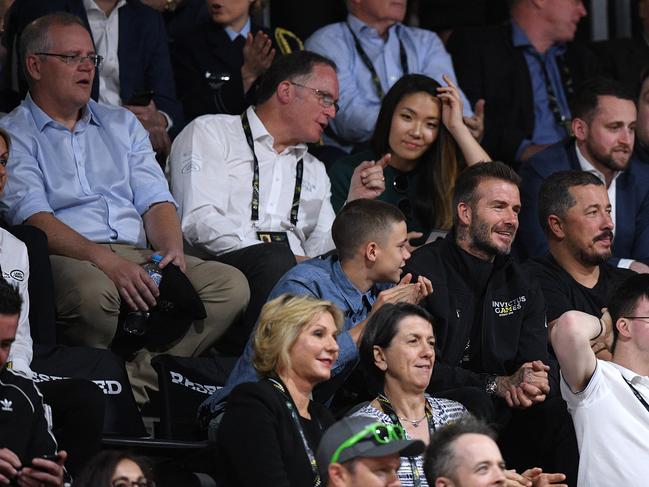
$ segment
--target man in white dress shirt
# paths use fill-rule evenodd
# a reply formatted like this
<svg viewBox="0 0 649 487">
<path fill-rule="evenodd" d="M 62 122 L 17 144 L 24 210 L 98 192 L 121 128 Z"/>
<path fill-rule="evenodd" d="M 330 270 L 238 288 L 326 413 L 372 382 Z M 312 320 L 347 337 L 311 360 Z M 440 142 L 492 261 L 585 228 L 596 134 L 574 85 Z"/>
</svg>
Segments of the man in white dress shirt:
<svg viewBox="0 0 649 487">
<path fill-rule="evenodd" d="M 307 152 L 307 143 L 317 142 L 331 119 L 335 116 L 339 91 L 335 64 L 325 57 L 303 50 L 278 59 L 267 72 L 257 94 L 258 105 L 247 109 L 241 116 L 211 115 L 200 117 L 187 126 L 174 142 L 170 158 L 171 188 L 177 202 L 185 240 L 204 257 L 210 257 L 238 268 L 247 276 L 251 289 L 251 301 L 244 319 L 245 332 L 235 340 L 238 347 L 243 347 L 269 292 L 280 277 L 298 261 L 334 250 L 330 229 L 335 215 L 330 202 L 330 184 L 324 165 Z M 348 199 L 378 196 L 384 189 L 382 161 L 370 167 L 365 166 L 354 174 Z"/>
<path fill-rule="evenodd" d="M 634 486 L 646 485 L 646 480 L 649 476 L 649 446 L 646 440 L 649 435 L 649 351 L 649 274 L 639 274 L 631 277 L 620 286 L 609 301 L 609 317 L 606 313 L 602 319 L 577 311 L 568 311 L 561 316 L 550 333 L 551 342 L 561 366 L 561 390 L 574 422 L 580 453 L 578 487 L 592 487 L 617 485 Z M 613 353 L 611 362 L 597 359 L 591 347 L 593 341 L 604 341 Z"/>
</svg>

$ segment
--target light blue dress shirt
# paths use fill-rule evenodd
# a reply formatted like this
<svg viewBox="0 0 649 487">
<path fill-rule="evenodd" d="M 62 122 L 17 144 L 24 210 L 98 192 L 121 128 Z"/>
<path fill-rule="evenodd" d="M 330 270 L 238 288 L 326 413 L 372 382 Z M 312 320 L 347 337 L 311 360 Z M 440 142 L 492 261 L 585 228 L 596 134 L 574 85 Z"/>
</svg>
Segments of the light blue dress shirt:
<svg viewBox="0 0 649 487">
<path fill-rule="evenodd" d="M 559 68 L 557 62 L 557 58 L 565 54 L 566 48 L 565 44 L 555 44 L 544 54 L 540 54 L 532 45 L 525 33 L 516 23 L 512 21 L 512 41 L 514 46 L 522 49 L 529 71 L 532 89 L 534 108 L 534 128 L 531 139 L 526 139 L 522 141 L 517 152 L 517 160 L 520 160 L 521 153 L 531 144 L 554 144 L 568 137 L 565 127 L 558 123 L 550 107 L 546 82 L 543 70 L 546 70 L 561 112 L 566 118 L 570 119 L 570 111 Z"/>
<path fill-rule="evenodd" d="M 242 28 L 238 33 L 229 27 L 225 27 L 224 30 L 232 42 L 240 35 L 245 39 L 250 32 L 251 26 L 251 21 L 249 17 L 248 19 Z"/>
<path fill-rule="evenodd" d="M 339 260 L 334 256 L 323 258 L 314 258 L 299 264 L 288 271 L 275 286 L 269 295 L 268 301 L 283 294 L 304 295 L 331 301 L 343 312 L 344 318 L 343 331 L 338 335 L 339 355 L 331 373 L 332 377 L 342 374 L 348 374 L 356 364 L 358 356 L 358 349 L 349 332 L 355 326 L 366 319 L 380 291 L 395 286 L 391 283 L 377 284 L 364 293 L 358 290 L 351 282 L 343 271 Z M 222 404 L 234 387 L 243 382 L 256 382 L 259 378 L 252 364 L 254 331 L 245 348 L 242 356 L 237 362 L 225 386 L 217 391 L 202 404 L 203 409 L 209 407 L 213 413 L 221 408 Z"/>
<path fill-rule="evenodd" d="M 100 105 L 91 100 L 83 110 L 83 114 L 72 131 L 50 117 L 28 96 L 19 107 L 0 120 L 0 125 L 8 131 L 12 138 L 12 147 L 7 168 L 11 175 L 4 191 L 3 201 L 8 207 L 4 215 L 13 224 L 19 224 L 38 212 L 48 212 L 91 241 L 99 243 L 122 243 L 146 248 L 146 237 L 141 216 L 155 203 L 174 201 L 151 146 L 148 133 L 133 114 L 124 108 Z"/>
<path fill-rule="evenodd" d="M 330 58 L 336 63 L 340 90 L 340 110 L 330 125 L 337 136 L 354 144 L 365 142 L 371 138 L 379 111 L 381 103 L 370 72 L 358 54 L 353 38 L 345 22 L 339 22 L 326 26 L 318 30 L 306 41 L 305 48 Z M 433 32 L 396 23 L 389 28 L 387 40 L 383 39 L 376 30 L 366 25 L 353 15 L 348 15 L 347 20 L 373 65 L 379 77 L 384 94 L 403 74 L 400 55 L 399 39 L 403 44 L 407 57 L 409 73 L 424 74 L 436 80 L 443 86 L 442 74 L 448 74 L 457 86 L 457 82 L 451 58 L 439 37 Z M 464 94 L 460 91 L 464 105 L 464 114 L 469 117 L 473 114 L 471 105 Z M 351 145 L 346 145 L 327 139 L 327 142 L 350 150 Z"/>
</svg>

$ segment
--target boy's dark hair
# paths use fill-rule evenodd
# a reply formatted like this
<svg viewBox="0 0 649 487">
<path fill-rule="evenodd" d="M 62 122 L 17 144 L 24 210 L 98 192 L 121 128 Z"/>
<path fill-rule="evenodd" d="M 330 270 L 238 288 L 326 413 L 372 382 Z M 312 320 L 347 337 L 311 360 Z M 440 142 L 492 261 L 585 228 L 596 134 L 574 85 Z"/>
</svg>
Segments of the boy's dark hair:
<svg viewBox="0 0 649 487">
<path fill-rule="evenodd" d="M 336 217 L 332 226 L 332 238 L 336 247 L 340 260 L 351 260 L 355 255 L 359 247 L 365 243 L 371 241 L 383 242 L 392 230 L 394 224 L 405 221 L 405 216 L 397 207 L 378 200 L 358 199 L 346 204 Z"/>
</svg>

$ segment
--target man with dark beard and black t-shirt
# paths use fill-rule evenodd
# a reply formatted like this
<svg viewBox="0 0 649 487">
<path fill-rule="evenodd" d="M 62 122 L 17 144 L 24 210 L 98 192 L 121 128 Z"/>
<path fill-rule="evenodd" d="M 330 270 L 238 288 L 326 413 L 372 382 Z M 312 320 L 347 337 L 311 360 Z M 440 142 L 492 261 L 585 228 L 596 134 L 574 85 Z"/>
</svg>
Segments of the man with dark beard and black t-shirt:
<svg viewBox="0 0 649 487">
<path fill-rule="evenodd" d="M 614 232 L 615 228 L 611 216 L 611 206 L 604 183 L 592 173 L 580 171 L 564 171 L 554 174 L 544 181 L 539 192 L 539 219 L 547 237 L 549 252 L 546 256 L 528 261 L 525 265 L 541 284 L 547 305 L 547 316 L 549 327 L 566 311 L 576 310 L 600 317 L 602 308 L 607 307 L 609 297 L 624 280 L 635 273 L 631 270 L 614 267 L 607 263 L 612 254 Z M 599 358 L 608 358 L 603 342 L 594 343 L 593 347 Z"/>
</svg>

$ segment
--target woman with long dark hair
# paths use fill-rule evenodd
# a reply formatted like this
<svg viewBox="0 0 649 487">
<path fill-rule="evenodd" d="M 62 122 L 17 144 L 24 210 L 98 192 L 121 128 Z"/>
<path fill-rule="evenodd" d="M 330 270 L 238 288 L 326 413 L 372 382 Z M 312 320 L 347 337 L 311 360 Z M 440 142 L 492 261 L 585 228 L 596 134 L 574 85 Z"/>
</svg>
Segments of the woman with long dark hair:
<svg viewBox="0 0 649 487">
<path fill-rule="evenodd" d="M 371 142 L 371 151 L 366 151 L 341 160 L 332 165 L 329 171 L 332 187 L 332 203 L 336 212 L 342 207 L 347 197 L 353 172 L 361 164 L 368 166 L 373 162 L 384 165 L 385 189 L 378 199 L 398 206 L 406 215 L 409 232 L 421 233 L 414 243 L 421 244 L 427 239 L 432 230 L 448 230 L 452 224 L 452 194 L 457 176 L 466 166 L 491 159 L 471 134 L 462 117 L 462 103 L 457 87 L 445 76 L 446 87 L 431 78 L 423 75 L 411 74 L 404 76 L 394 84 L 383 100 Z"/>
</svg>

